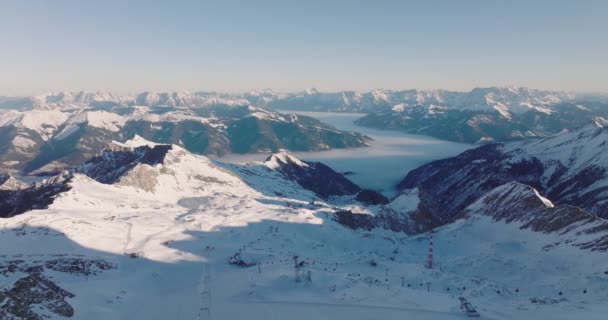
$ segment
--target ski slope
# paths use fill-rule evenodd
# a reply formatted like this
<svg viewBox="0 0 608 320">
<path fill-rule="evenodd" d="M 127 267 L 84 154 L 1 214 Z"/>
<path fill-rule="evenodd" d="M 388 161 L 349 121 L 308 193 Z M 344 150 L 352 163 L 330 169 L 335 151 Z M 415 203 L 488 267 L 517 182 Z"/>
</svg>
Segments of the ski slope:
<svg viewBox="0 0 608 320">
<path fill-rule="evenodd" d="M 551 236 L 520 229 L 516 226 L 477 216 L 442 227 L 434 233 L 436 269 L 428 270 L 423 267 L 428 245 L 425 236 L 414 236 L 382 230 L 354 231 L 337 224 L 331 217 L 335 208 L 351 208 L 359 206 L 342 197 L 322 201 L 312 193 L 281 177 L 266 163 L 239 165 L 218 163 L 175 146 L 168 154 L 164 163 L 155 166 L 139 165 L 114 185 L 101 184 L 81 174 L 75 174 L 70 191 L 61 195 L 49 209 L 33 211 L 0 221 L 0 242 L 4 244 L 0 261 L 20 260 L 31 266 L 60 257 L 103 260 L 113 267 L 87 275 L 45 269 L 44 274 L 75 297 L 65 299 L 74 309 L 74 319 L 309 319 L 463 319 L 467 317 L 459 310 L 458 296 L 463 295 L 476 306 L 484 319 L 601 319 L 608 310 L 608 279 L 605 253 L 586 251 L 569 246 L 557 246 L 544 250 L 554 240 Z M 24 272 L 6 272 L 0 279 L 0 287 L 10 287 Z M 253 265 L 245 268 L 229 264 L 228 259 L 238 252 Z M 306 262 L 298 271 L 302 282 L 295 282 L 294 258 Z M 41 306 L 34 306 L 53 319 L 65 319 Z M 146 142 L 134 141 L 132 146 Z"/>
</svg>

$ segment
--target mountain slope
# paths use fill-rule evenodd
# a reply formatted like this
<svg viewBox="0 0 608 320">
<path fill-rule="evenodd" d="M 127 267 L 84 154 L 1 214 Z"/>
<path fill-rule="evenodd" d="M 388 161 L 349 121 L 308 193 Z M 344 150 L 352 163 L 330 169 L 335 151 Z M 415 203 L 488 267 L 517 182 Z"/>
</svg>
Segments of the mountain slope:
<svg viewBox="0 0 608 320">
<path fill-rule="evenodd" d="M 479 214 L 491 217 L 495 221 L 518 225 L 522 229 L 528 229 L 546 234 L 555 234 L 560 240 L 551 246 L 555 246 L 563 243 L 586 249 L 604 251 L 608 250 L 608 220 L 602 219 L 594 215 L 585 212 L 578 207 L 567 205 L 554 206 L 549 200 L 540 196 L 536 190 L 529 186 L 515 182 L 510 182 L 492 190 L 462 211 L 459 215 L 466 218 Z"/>
<path fill-rule="evenodd" d="M 422 99 L 397 104 L 388 109 L 375 111 L 356 121 L 360 125 L 383 129 L 399 130 L 409 133 L 427 135 L 446 140 L 472 143 L 490 141 L 507 141 L 550 136 L 560 133 L 566 130 L 572 130 L 596 118 L 608 118 L 608 109 L 606 103 L 601 101 L 587 100 L 563 93 L 532 90 L 524 88 L 478 88 L 468 93 L 458 94 L 447 94 L 443 97 L 432 100 Z"/>
<path fill-rule="evenodd" d="M 4 318 L 65 317 L 88 319 L 202 319 L 210 314 L 220 319 L 264 318 L 280 317 L 301 320 L 324 316 L 357 320 L 382 318 L 453 319 L 465 317 L 458 309 L 458 296 L 464 295 L 477 306 L 485 319 L 601 319 L 606 310 L 606 252 L 582 250 L 569 245 L 549 245 L 559 241 L 559 234 L 536 232 L 520 228 L 520 223 L 497 221 L 479 212 L 437 229 L 434 235 L 437 268 L 430 270 L 422 266 L 429 246 L 425 237 L 378 229 L 352 230 L 334 221 L 336 210 L 375 211 L 378 206 L 365 207 L 348 196 L 323 199 L 277 169 L 281 166 L 304 166 L 302 161 L 281 153 L 264 162 L 245 164 L 224 164 L 189 152 L 181 147 L 155 144 L 139 138 L 113 145 L 85 166 L 69 180 L 70 190 L 60 193 L 49 207 L 0 220 L 0 243 L 7 243 L 0 258 L 0 300 L 0 316 Z M 417 207 L 420 192 L 401 196 L 386 208 L 406 211 Z M 253 264 L 249 267 L 230 263 L 235 256 Z M 298 257 L 298 267 L 294 269 L 294 256 Z"/>
<path fill-rule="evenodd" d="M 0 111 L 0 160 L 6 170 L 30 172 L 56 172 L 81 163 L 98 153 L 111 141 L 124 141 L 138 135 L 155 142 L 180 145 L 197 154 L 220 155 L 236 153 L 275 152 L 281 149 L 304 151 L 366 146 L 370 139 L 364 135 L 342 131 L 309 117 L 282 114 L 248 106 L 222 106 L 199 109 L 163 107 L 155 108 L 122 105 L 108 109 L 87 105 L 76 109 L 37 109 L 21 111 Z"/>
<path fill-rule="evenodd" d="M 422 166 L 410 172 L 397 187 L 402 190 L 416 189 L 431 196 L 420 201 L 434 207 L 430 212 L 443 223 L 450 221 L 459 212 L 492 189 L 509 182 L 515 181 L 532 186 L 554 203 L 576 205 L 588 212 L 606 218 L 608 193 L 607 181 L 608 160 L 607 156 L 608 132 L 604 122 L 595 122 L 578 130 L 554 137 L 524 142 L 516 142 L 504 144 L 490 144 L 469 150 L 455 157 L 437 161 Z"/>
<path fill-rule="evenodd" d="M 6 218 L 21 214 L 31 210 L 39 210 L 48 208 L 60 194 L 70 190 L 69 182 L 72 178 L 72 174 L 66 171 L 59 175 L 40 182 L 33 183 L 28 186 L 15 180 L 11 176 L 0 174 L 0 218 Z"/>
</svg>

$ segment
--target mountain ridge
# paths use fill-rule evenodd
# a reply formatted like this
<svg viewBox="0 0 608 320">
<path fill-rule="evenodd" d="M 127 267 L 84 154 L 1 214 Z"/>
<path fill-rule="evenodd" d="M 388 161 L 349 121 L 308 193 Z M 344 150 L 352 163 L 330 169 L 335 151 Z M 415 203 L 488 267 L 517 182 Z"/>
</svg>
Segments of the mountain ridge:
<svg viewBox="0 0 608 320">
<path fill-rule="evenodd" d="M 606 218 L 606 199 L 608 199 L 608 160 L 606 151 L 608 138 L 608 132 L 603 122 L 595 122 L 574 131 L 553 137 L 529 141 L 487 144 L 464 152 L 457 156 L 429 163 L 409 172 L 397 187 L 404 194 L 409 194 L 414 189 L 427 197 L 419 197 L 421 204 L 427 209 L 418 211 L 434 218 L 437 226 L 449 223 L 463 210 L 495 188 L 513 181 L 527 185 L 535 189 L 556 205 L 572 205 L 601 218 Z"/>
<path fill-rule="evenodd" d="M 275 152 L 281 149 L 289 149 L 295 151 L 313 151 L 367 146 L 370 138 L 358 133 L 341 131 L 316 119 L 304 116 L 284 114 L 264 109 L 241 105 L 196 109 L 165 107 L 158 109 L 146 107 L 128 107 L 120 106 L 113 109 L 94 108 L 69 110 L 59 109 L 36 109 L 23 111 L 0 110 L 0 161 L 7 170 L 22 170 L 26 172 L 43 171 L 59 171 L 80 163 L 91 157 L 104 148 L 112 140 L 127 140 L 137 135 L 156 142 L 180 145 L 195 153 L 219 156 L 231 153 L 246 153 Z"/>
</svg>

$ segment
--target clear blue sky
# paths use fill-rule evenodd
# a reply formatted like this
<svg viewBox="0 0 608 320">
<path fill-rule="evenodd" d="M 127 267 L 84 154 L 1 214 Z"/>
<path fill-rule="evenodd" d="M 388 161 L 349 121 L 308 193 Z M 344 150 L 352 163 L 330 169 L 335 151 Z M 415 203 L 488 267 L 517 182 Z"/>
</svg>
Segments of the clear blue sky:
<svg viewBox="0 0 608 320">
<path fill-rule="evenodd" d="M 349 89 L 362 91 L 377 88 L 438 88 L 466 90 L 476 86 L 515 85 L 546 89 L 608 91 L 608 1 L 515 1 L 482 0 L 478 1 L 382 1 L 280 0 L 220 1 L 102 1 L 0 0 L 0 94 L 17 95 L 63 90 L 107 90 L 121 92 L 152 90 L 209 90 L 233 92 L 266 88 L 282 91 L 302 90 L 311 87 L 326 91 Z"/>
</svg>

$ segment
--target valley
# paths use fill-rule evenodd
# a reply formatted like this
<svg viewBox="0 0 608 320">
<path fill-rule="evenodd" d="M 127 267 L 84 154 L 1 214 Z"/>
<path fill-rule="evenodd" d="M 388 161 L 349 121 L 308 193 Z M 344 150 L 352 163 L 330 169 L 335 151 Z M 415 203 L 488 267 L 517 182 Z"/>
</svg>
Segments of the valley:
<svg viewBox="0 0 608 320">
<path fill-rule="evenodd" d="M 293 152 L 292 154 L 300 159 L 325 163 L 339 172 L 346 173 L 348 178 L 361 186 L 378 191 L 389 197 L 396 195 L 395 186 L 400 182 L 399 177 L 403 177 L 410 171 L 426 163 L 456 155 L 475 146 L 467 144 L 440 140 L 434 138 L 417 135 L 407 134 L 396 131 L 380 130 L 356 125 L 355 121 L 365 115 L 358 113 L 312 112 L 278 110 L 285 113 L 289 112 L 311 117 L 333 126 L 342 131 L 349 132 L 358 132 L 371 138 L 368 147 L 312 152 Z M 248 154 L 242 155 L 232 154 L 221 157 L 220 161 L 235 162 L 261 161 L 268 155 L 262 154 Z"/>
<path fill-rule="evenodd" d="M 0 320 L 608 320 L 608 42 L 608 1 L 584 0 L 347 1 L 200 0 L 170 1 L 0 0 L 0 172 Z"/>
<path fill-rule="evenodd" d="M 61 319 L 70 314 L 76 319 L 106 318 L 117 319 L 237 319 L 253 315 L 267 319 L 347 318 L 362 319 L 413 317 L 417 319 L 467 319 L 459 309 L 458 296 L 466 296 L 485 319 L 569 319 L 575 318 L 601 319 L 608 301 L 608 273 L 604 251 L 570 245 L 568 235 L 523 229 L 519 222 L 491 218 L 493 197 L 471 205 L 463 217 L 433 230 L 434 269 L 424 268 L 430 236 L 406 229 L 398 233 L 379 227 L 370 230 L 337 222 L 336 210 L 348 210 L 354 215 L 377 216 L 402 214 L 408 220 L 406 207 L 415 207 L 414 198 L 399 198 L 385 205 L 359 203 L 349 182 L 339 175 L 310 162 L 304 162 L 287 153 L 277 153 L 263 162 L 227 163 L 191 153 L 181 147 L 157 144 L 138 137 L 125 143 L 116 143 L 56 183 L 69 185 L 46 207 L 0 220 L 0 242 L 12 244 L 3 250 L 0 263 L 3 304 L 0 313 L 6 319 L 24 319 L 18 315 L 35 314 Z M 553 206 L 531 190 L 531 200 L 517 195 L 527 205 Z M 596 239 L 607 235 L 598 225 L 592 225 Z M 323 186 L 331 182 L 333 195 L 324 195 Z M 502 200 L 504 190 L 493 190 Z M 305 177 L 315 177 L 316 183 Z"/>
</svg>

